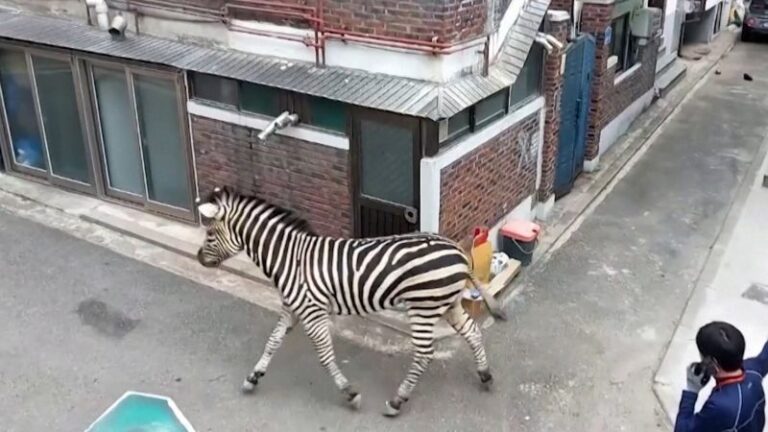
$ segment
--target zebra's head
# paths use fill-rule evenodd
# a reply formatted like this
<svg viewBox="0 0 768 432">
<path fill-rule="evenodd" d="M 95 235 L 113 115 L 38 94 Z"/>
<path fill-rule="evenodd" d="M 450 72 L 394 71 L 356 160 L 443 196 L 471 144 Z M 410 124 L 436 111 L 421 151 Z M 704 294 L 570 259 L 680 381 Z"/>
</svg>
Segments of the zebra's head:
<svg viewBox="0 0 768 432">
<path fill-rule="evenodd" d="M 233 192 L 226 188 L 222 189 L 216 188 L 211 196 L 204 202 L 198 198 L 197 203 L 199 212 L 203 218 L 203 222 L 206 228 L 206 239 L 196 255 L 198 260 L 204 267 L 217 267 L 223 262 L 243 250 L 243 244 L 236 234 L 232 227 L 232 222 L 229 215 L 236 196 Z"/>
</svg>

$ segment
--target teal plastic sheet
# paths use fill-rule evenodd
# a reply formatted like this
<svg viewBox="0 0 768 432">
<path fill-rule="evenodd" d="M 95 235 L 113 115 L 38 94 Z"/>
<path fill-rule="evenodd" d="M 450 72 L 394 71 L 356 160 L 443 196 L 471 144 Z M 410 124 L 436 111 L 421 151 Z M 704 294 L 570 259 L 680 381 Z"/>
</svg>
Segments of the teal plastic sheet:
<svg viewBox="0 0 768 432">
<path fill-rule="evenodd" d="M 85 431 L 88 432 L 195 432 L 192 427 L 175 404 L 172 399 L 162 396 L 133 392 L 127 392 L 120 398 Z"/>
</svg>

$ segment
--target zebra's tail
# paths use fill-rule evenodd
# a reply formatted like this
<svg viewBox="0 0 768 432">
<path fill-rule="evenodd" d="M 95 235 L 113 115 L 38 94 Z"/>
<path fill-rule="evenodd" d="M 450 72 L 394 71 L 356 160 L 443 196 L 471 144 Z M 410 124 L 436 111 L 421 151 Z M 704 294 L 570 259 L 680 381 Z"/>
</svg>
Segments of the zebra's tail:
<svg viewBox="0 0 768 432">
<path fill-rule="evenodd" d="M 485 304 L 492 316 L 497 319 L 502 321 L 506 321 L 507 317 L 501 306 L 491 294 L 487 292 L 485 288 L 475 275 L 471 271 L 467 274 L 471 282 L 480 293 Z"/>
</svg>

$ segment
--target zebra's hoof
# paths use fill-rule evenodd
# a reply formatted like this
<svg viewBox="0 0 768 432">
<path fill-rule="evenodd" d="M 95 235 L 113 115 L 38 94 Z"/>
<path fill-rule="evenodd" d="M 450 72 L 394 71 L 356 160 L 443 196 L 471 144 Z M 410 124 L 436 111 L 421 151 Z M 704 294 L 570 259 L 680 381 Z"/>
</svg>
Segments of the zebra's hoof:
<svg viewBox="0 0 768 432">
<path fill-rule="evenodd" d="M 493 378 L 492 374 L 488 371 L 478 371 L 478 373 L 482 385 L 485 390 L 490 390 L 492 386 L 493 382 Z"/>
<path fill-rule="evenodd" d="M 253 372 L 246 378 L 242 384 L 241 389 L 242 392 L 247 394 L 253 392 L 258 384 L 260 378 L 264 376 L 264 372 Z"/>
<path fill-rule="evenodd" d="M 256 384 L 252 383 L 246 379 L 247 380 L 244 380 L 241 386 L 241 392 L 245 394 L 248 394 L 253 393 L 256 387 Z"/>
<path fill-rule="evenodd" d="M 350 395 L 350 398 L 348 399 L 348 403 L 350 407 L 354 410 L 359 410 L 361 406 L 361 402 L 362 398 L 360 393 L 357 393 L 353 395 Z"/>
<path fill-rule="evenodd" d="M 386 406 L 384 411 L 384 415 L 388 417 L 396 417 L 400 414 L 401 408 L 401 403 L 394 401 L 386 401 Z"/>
</svg>

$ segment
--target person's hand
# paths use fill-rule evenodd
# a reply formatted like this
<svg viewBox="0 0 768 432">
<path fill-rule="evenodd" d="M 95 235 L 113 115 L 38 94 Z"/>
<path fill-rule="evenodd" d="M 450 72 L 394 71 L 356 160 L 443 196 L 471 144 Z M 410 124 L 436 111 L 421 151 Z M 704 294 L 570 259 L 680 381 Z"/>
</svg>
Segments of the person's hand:
<svg viewBox="0 0 768 432">
<path fill-rule="evenodd" d="M 687 390 L 692 392 L 697 393 L 708 383 L 710 377 L 705 368 L 701 363 L 695 362 L 688 366 L 687 371 Z"/>
</svg>

